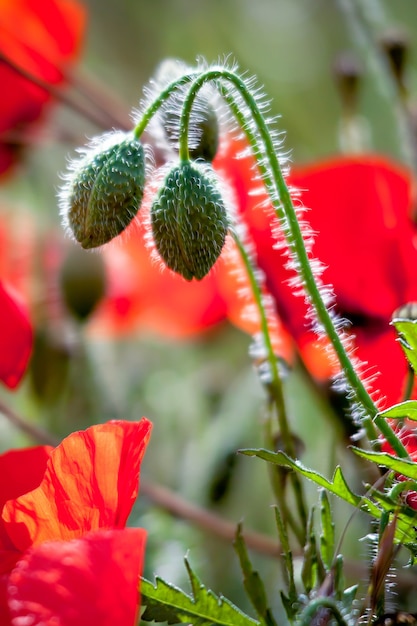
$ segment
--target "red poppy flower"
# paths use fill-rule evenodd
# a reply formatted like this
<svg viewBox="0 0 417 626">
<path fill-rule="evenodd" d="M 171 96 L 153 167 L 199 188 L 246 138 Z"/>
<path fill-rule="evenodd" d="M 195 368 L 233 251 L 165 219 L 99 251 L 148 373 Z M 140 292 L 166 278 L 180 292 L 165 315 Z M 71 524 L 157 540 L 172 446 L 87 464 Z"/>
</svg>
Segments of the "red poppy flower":
<svg viewBox="0 0 417 626">
<path fill-rule="evenodd" d="M 134 624 L 139 606 L 138 587 L 144 555 L 145 533 L 143 529 L 124 528 L 137 494 L 140 465 L 150 435 L 151 423 L 144 418 L 138 423 L 115 421 L 93 426 L 85 431 L 73 433 L 56 448 L 43 447 L 8 452 L 0 457 L 0 467 L 3 478 L 0 499 L 2 510 L 0 525 L 0 623 L 5 625 L 21 623 L 30 617 L 33 625 L 54 623 L 66 626 Z"/>
<path fill-rule="evenodd" d="M 3 55 L 15 65 L 36 78 L 54 85 L 61 83 L 68 65 L 75 57 L 79 48 L 85 22 L 85 9 L 75 0 L 44 0 L 40 3 L 36 0 L 1 0 L 0 5 L 0 71 L 0 79 L 3 95 L 0 106 L 0 132 L 3 136 L 0 142 L 0 173 L 5 172 L 16 160 L 16 145 L 13 134 L 22 130 L 39 118 L 45 104 L 51 98 L 47 92 L 11 68 L 9 64 L 2 59 Z"/>
<path fill-rule="evenodd" d="M 389 323 L 394 310 L 406 303 L 417 299 L 417 279 L 414 269 L 417 262 L 417 228 L 410 218 L 410 210 L 413 202 L 411 179 L 407 170 L 386 159 L 371 154 L 336 159 L 304 168 L 295 168 L 288 178 L 289 185 L 302 191 L 301 198 L 303 205 L 311 209 L 304 215 L 316 237 L 312 253 L 324 264 L 323 283 L 333 285 L 338 313 L 351 322 L 352 331 L 356 337 L 357 355 L 367 366 L 369 374 L 379 373 L 376 383 L 384 396 L 392 403 L 400 399 L 407 367 L 401 350 L 395 339 L 395 334 Z M 320 378 L 330 376 L 331 364 L 326 361 L 323 351 L 317 349 L 317 340 L 306 322 L 306 305 L 303 298 L 295 297 L 289 282 L 296 273 L 286 268 L 286 252 L 276 247 L 276 240 L 272 233 L 271 212 L 260 209 L 259 204 L 266 200 L 266 194 L 253 196 L 253 157 L 235 159 L 236 154 L 242 150 L 242 141 L 229 143 L 229 149 L 217 161 L 217 167 L 222 170 L 237 193 L 239 208 L 256 246 L 259 265 L 266 275 L 267 286 L 274 298 L 278 312 L 285 326 L 295 339 L 312 373 Z"/>
<path fill-rule="evenodd" d="M 7 386 L 12 389 L 16 387 L 20 381 L 26 369 L 32 349 L 33 334 L 28 312 L 16 293 L 15 294 L 0 281 L 0 380 Z"/>
</svg>

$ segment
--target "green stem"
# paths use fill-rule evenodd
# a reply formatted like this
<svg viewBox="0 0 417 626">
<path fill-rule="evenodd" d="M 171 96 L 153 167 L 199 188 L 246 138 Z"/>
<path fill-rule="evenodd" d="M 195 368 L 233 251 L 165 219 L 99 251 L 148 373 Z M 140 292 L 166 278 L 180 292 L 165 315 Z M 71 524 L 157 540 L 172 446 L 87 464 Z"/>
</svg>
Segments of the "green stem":
<svg viewBox="0 0 417 626">
<path fill-rule="evenodd" d="M 415 383 L 415 374 L 411 366 L 408 366 L 408 368 L 405 386 L 402 400 L 403 402 L 409 400 L 412 396 L 413 391 Z"/>
<path fill-rule="evenodd" d="M 409 455 L 387 422 L 378 414 L 378 410 L 358 375 L 348 355 L 320 292 L 311 266 L 294 206 L 280 166 L 268 125 L 255 99 L 242 79 L 233 72 L 223 68 L 216 68 L 201 73 L 192 83 L 184 103 L 181 119 L 180 142 L 180 153 L 186 154 L 187 137 L 185 133 L 187 121 L 194 100 L 199 90 L 206 82 L 223 80 L 231 83 L 238 92 L 249 110 L 265 149 L 265 154 L 260 148 L 253 132 L 248 129 L 248 122 L 244 124 L 243 129 L 251 146 L 254 150 L 262 177 L 270 196 L 274 209 L 283 229 L 290 249 L 297 259 L 300 277 L 318 318 L 333 346 L 346 379 L 356 397 L 357 401 L 365 412 L 361 417 L 363 425 L 366 429 L 371 440 L 375 433 L 372 420 L 398 455 L 403 458 Z M 266 166 L 263 161 L 266 156 L 268 162 Z"/>
<path fill-rule="evenodd" d="M 163 91 L 159 93 L 155 100 L 149 105 L 143 114 L 140 121 L 136 126 L 133 131 L 135 138 L 139 139 L 152 118 L 157 112 L 164 102 L 178 89 L 191 82 L 198 75 L 195 71 L 190 73 L 183 75 L 169 84 Z"/>
<path fill-rule="evenodd" d="M 318 624 L 322 623 L 319 615 L 317 621 L 314 619 L 319 610 L 323 610 L 330 611 L 339 626 L 347 626 L 346 622 L 343 618 L 341 613 L 335 601 L 331 598 L 319 597 L 309 603 L 302 613 L 300 618 L 296 622 L 297 626 L 310 626 L 317 623 Z"/>
<path fill-rule="evenodd" d="M 251 287 L 252 292 L 260 317 L 261 331 L 266 350 L 271 377 L 268 388 L 277 413 L 278 423 L 284 446 L 284 450 L 294 459 L 296 455 L 292 434 L 289 428 L 282 385 L 278 369 L 277 360 L 270 337 L 267 314 L 265 308 L 262 295 L 251 260 L 244 245 L 234 229 L 230 228 L 230 232 L 235 242 L 245 267 Z M 291 477 L 299 515 L 301 520 L 302 529 L 306 528 L 307 514 L 301 482 L 296 474 L 292 472 Z M 277 480 L 272 480 L 272 485 L 279 504 L 283 505 L 283 491 Z M 290 523 L 302 546 L 305 539 L 304 532 L 297 529 L 287 510 L 286 518 Z M 270 428 L 271 420 L 268 416 L 269 429 L 268 439 L 272 439 Z M 282 509 L 283 515 L 286 510 Z"/>
</svg>

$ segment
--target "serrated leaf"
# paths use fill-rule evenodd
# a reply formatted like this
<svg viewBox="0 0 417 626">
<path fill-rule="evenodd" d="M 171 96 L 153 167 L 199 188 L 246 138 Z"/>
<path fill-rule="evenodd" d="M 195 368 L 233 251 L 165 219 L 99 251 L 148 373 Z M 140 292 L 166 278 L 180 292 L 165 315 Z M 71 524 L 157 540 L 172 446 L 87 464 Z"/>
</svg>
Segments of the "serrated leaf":
<svg viewBox="0 0 417 626">
<path fill-rule="evenodd" d="M 391 418 L 408 419 L 412 420 L 417 421 L 417 400 L 410 400 L 398 404 L 391 407 L 381 412 L 379 415 L 385 418 Z"/>
<path fill-rule="evenodd" d="M 332 481 L 330 481 L 317 472 L 306 468 L 298 461 L 294 461 L 282 452 L 272 452 L 262 449 L 244 449 L 239 452 L 249 456 L 256 456 L 270 462 L 289 467 L 342 499 L 376 518 L 380 519 L 383 510 L 395 511 L 399 504 L 391 501 L 378 492 L 372 493 L 373 497 L 381 497 L 379 504 L 381 508 L 366 496 L 359 496 L 351 491 L 343 475 L 341 468 L 337 466 L 334 473 Z M 411 551 L 414 560 L 417 554 L 417 546 L 416 537 L 417 515 L 410 510 L 399 513 L 397 525 L 396 540 L 404 545 Z M 359 450 L 359 454 L 382 455 L 384 453 L 369 453 Z M 410 461 L 402 460 L 400 462 L 410 464 Z M 400 461 L 395 457 L 390 457 L 396 461 Z"/>
<path fill-rule="evenodd" d="M 320 494 L 321 529 L 320 538 L 320 548 L 322 560 L 328 570 L 331 568 L 334 557 L 334 543 L 335 539 L 334 526 L 329 499 L 326 491 L 323 489 Z"/>
<path fill-rule="evenodd" d="M 387 453 L 366 451 L 352 446 L 352 450 L 359 456 L 381 466 L 391 469 L 397 473 L 417 481 L 417 464 L 410 460 L 399 458 Z"/>
<path fill-rule="evenodd" d="M 141 579 L 141 604 L 146 607 L 141 619 L 144 621 L 165 622 L 172 624 L 186 623 L 198 626 L 217 624 L 221 626 L 260 626 L 260 623 L 244 613 L 223 596 L 218 596 L 200 584 L 197 597 L 188 595 L 183 591 L 156 576 L 154 585 L 145 579 Z"/>
<path fill-rule="evenodd" d="M 354 494 L 350 489 L 345 479 L 340 466 L 336 467 L 331 481 L 315 471 L 305 467 L 298 461 L 294 461 L 283 452 L 273 452 L 263 449 L 244 449 L 239 451 L 248 456 L 256 456 L 266 461 L 291 468 L 310 480 L 354 506 L 366 511 L 378 518 L 380 517 L 380 511 L 368 498 Z"/>
<path fill-rule="evenodd" d="M 399 342 L 414 372 L 417 372 L 417 320 L 411 321 L 412 320 L 394 319 L 393 323 L 399 335 Z"/>
<path fill-rule="evenodd" d="M 244 577 L 243 581 L 245 589 L 259 617 L 263 623 L 272 626 L 276 626 L 276 623 L 268 606 L 265 588 L 258 572 L 254 570 L 250 561 L 242 533 L 242 527 L 239 523 L 234 542 L 234 547 L 238 556 Z"/>
</svg>

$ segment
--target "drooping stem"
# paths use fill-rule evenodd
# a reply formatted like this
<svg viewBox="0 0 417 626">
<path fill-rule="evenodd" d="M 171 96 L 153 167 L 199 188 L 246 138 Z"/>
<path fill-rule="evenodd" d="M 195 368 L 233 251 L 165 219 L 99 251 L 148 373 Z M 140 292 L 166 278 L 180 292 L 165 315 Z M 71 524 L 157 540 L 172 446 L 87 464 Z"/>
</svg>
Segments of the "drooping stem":
<svg viewBox="0 0 417 626">
<path fill-rule="evenodd" d="M 143 114 L 139 122 L 133 132 L 135 137 L 139 139 L 152 118 L 163 104 L 174 92 L 192 81 L 198 74 L 195 72 L 191 72 L 182 76 L 168 84 L 158 95 L 149 105 Z"/>
<path fill-rule="evenodd" d="M 248 130 L 249 125 L 245 122 L 243 129 L 254 152 L 262 178 L 270 196 L 274 208 L 287 240 L 290 249 L 297 261 L 298 269 L 302 282 L 316 313 L 317 318 L 327 335 L 334 349 L 346 379 L 364 413 L 362 423 L 372 438 L 374 432 L 372 420 L 391 446 L 400 457 L 408 457 L 407 452 L 387 422 L 378 415 L 378 410 L 356 371 L 324 301 L 309 260 L 301 229 L 289 190 L 286 184 L 268 125 L 254 97 L 242 79 L 232 71 L 222 68 L 213 68 L 201 73 L 192 83 L 184 101 L 180 124 L 180 155 L 183 159 L 188 153 L 188 127 L 191 109 L 197 93 L 205 83 L 213 81 L 221 85 L 223 81 L 232 85 L 237 91 L 250 112 L 264 150 L 260 148 L 259 141 L 252 132 Z M 234 95 L 228 90 L 229 102 Z"/>
</svg>

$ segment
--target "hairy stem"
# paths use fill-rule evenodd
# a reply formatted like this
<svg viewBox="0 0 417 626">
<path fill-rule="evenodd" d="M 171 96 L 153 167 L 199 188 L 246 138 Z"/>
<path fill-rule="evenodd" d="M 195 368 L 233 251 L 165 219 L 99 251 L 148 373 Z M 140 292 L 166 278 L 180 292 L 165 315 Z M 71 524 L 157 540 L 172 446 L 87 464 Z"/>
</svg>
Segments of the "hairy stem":
<svg viewBox="0 0 417 626">
<path fill-rule="evenodd" d="M 251 114 L 264 149 L 263 153 L 253 132 L 249 131 L 247 123 L 242 127 L 254 152 L 261 174 L 277 216 L 283 229 L 290 249 L 297 261 L 299 274 L 317 317 L 333 346 L 346 379 L 364 413 L 361 417 L 364 427 L 368 429 L 370 439 L 373 432 L 372 420 L 398 455 L 407 458 L 407 452 L 387 422 L 378 414 L 378 410 L 351 362 L 342 339 L 337 330 L 332 317 L 324 301 L 309 260 L 301 229 L 289 190 L 286 184 L 268 125 L 254 97 L 242 79 L 232 71 L 222 68 L 213 68 L 202 73 L 193 81 L 183 105 L 180 132 L 180 154 L 187 155 L 187 126 L 192 105 L 199 90 L 207 82 L 213 81 L 217 83 L 221 80 L 232 85 L 240 95 Z M 229 99 L 234 96 L 229 89 Z"/>
</svg>

